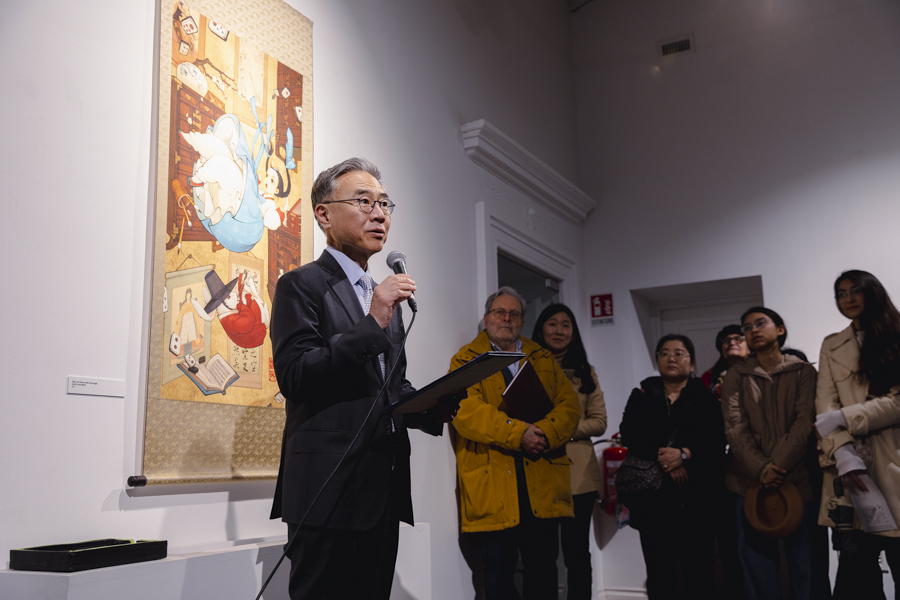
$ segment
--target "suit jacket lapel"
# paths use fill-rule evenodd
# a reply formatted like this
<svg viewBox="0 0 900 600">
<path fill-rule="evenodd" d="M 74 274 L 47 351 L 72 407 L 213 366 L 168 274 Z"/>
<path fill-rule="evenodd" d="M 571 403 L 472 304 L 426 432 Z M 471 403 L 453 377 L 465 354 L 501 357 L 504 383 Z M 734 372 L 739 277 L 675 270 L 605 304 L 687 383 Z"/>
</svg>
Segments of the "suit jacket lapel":
<svg viewBox="0 0 900 600">
<path fill-rule="evenodd" d="M 357 296 L 352 284 L 347 277 L 346 274 L 337 261 L 332 257 L 328 251 L 324 251 L 317 262 L 330 276 L 327 281 L 332 290 L 354 325 L 358 323 L 365 316 L 361 307 Z"/>
<path fill-rule="evenodd" d="M 317 262 L 326 271 L 330 274 L 328 283 L 337 298 L 354 325 L 361 321 L 365 316 L 357 294 L 343 269 L 330 253 L 326 250 L 322 254 Z M 374 369 L 379 380 L 383 382 L 379 360 L 376 356 L 373 360 Z M 390 353 L 386 353 L 385 358 L 387 364 L 387 359 Z"/>
</svg>

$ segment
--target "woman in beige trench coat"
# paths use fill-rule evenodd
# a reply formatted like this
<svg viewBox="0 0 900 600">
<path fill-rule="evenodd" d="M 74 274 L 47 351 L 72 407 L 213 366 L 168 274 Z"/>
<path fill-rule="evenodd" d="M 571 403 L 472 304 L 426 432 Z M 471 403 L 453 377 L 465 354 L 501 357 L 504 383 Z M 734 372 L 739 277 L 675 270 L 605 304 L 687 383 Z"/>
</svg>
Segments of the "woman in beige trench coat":
<svg viewBox="0 0 900 600">
<path fill-rule="evenodd" d="M 841 475 L 846 486 L 862 491 L 867 489 L 863 474 L 882 492 L 896 527 L 867 534 L 859 530 L 837 532 L 836 546 L 841 550 L 833 599 L 854 598 L 884 598 L 882 573 L 878 561 L 881 552 L 885 551 L 895 585 L 895 598 L 900 598 L 900 505 L 900 314 L 877 278 L 865 271 L 852 270 L 841 274 L 834 283 L 835 298 L 839 311 L 852 322 L 848 328 L 825 338 L 822 345 L 816 397 L 817 420 L 816 427 L 821 437 L 820 445 L 825 463 L 833 465 L 826 472 L 819 523 L 823 525 L 835 526 L 828 514 L 828 499 L 834 496 L 833 483 L 836 475 Z"/>
</svg>

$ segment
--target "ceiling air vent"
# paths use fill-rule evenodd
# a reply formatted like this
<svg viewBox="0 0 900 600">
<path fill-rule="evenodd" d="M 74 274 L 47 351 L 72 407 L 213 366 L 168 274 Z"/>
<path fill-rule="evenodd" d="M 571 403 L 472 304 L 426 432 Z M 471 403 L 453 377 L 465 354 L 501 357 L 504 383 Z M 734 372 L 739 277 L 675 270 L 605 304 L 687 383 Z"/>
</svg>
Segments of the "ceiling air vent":
<svg viewBox="0 0 900 600">
<path fill-rule="evenodd" d="M 693 35 L 688 36 L 682 36 L 676 39 L 664 41 L 658 44 L 660 57 L 669 57 L 673 55 L 695 53 L 695 44 Z"/>
</svg>

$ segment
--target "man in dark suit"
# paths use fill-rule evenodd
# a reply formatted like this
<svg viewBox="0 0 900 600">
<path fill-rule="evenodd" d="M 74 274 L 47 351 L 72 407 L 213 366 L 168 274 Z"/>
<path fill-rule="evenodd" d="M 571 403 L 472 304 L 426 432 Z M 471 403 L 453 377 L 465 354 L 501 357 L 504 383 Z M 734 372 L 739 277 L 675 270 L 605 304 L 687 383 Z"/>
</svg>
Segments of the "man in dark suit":
<svg viewBox="0 0 900 600">
<path fill-rule="evenodd" d="M 440 436 L 444 421 L 451 419 L 456 406 L 409 415 L 380 416 L 383 407 L 415 391 L 405 377 L 406 360 L 401 348 L 404 328 L 399 305 L 417 289 L 409 275 L 393 274 L 375 286 L 368 269 L 368 259 L 382 249 L 390 228 L 393 205 L 381 184 L 379 170 L 367 160 L 354 157 L 319 174 L 311 193 L 315 218 L 326 235 L 327 247 L 318 260 L 283 275 L 276 286 L 271 327 L 275 370 L 280 390 L 287 399 L 281 462 L 272 514 L 288 524 L 289 540 L 296 537 L 287 554 L 291 560 L 290 591 L 291 599 L 389 599 L 397 553 L 399 521 L 414 523 L 410 491 L 408 426 Z M 349 447 L 346 461 L 337 466 Z"/>
</svg>

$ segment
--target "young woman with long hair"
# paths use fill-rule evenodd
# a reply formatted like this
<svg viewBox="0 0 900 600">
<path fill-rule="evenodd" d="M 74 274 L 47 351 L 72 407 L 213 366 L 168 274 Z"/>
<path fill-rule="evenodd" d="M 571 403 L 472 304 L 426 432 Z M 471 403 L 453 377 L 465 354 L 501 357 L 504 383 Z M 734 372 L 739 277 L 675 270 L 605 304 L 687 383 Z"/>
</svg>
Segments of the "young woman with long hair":
<svg viewBox="0 0 900 600">
<path fill-rule="evenodd" d="M 835 461 L 834 468 L 823 484 L 823 494 L 827 497 L 834 495 L 833 479 L 839 474 L 847 486 L 862 492 L 867 491 L 866 476 L 883 493 L 896 528 L 869 533 L 858 530 L 836 532 L 836 545 L 840 550 L 840 558 L 833 598 L 884 598 L 882 574 L 878 561 L 881 552 L 885 551 L 895 585 L 895 597 L 900 598 L 900 528 L 896 527 L 900 522 L 900 315 L 883 286 L 875 276 L 865 271 L 851 270 L 840 274 L 833 284 L 837 309 L 852 322 L 845 330 L 826 337 L 822 345 L 816 399 L 817 419 L 816 426 L 822 439 L 820 446 L 826 458 Z M 823 502 L 820 523 L 833 526 Z"/>
<path fill-rule="evenodd" d="M 805 600 L 825 597 L 825 574 L 814 552 L 818 506 L 815 486 L 810 482 L 810 470 L 807 465 L 815 412 L 816 371 L 809 363 L 782 350 L 787 337 L 787 328 L 781 316 L 771 309 L 758 306 L 747 310 L 741 318 L 742 332 L 753 355 L 729 369 L 722 386 L 721 405 L 727 438 L 734 456 L 726 468 L 725 485 L 735 495 L 739 554 L 743 571 L 745 598 L 781 600 L 782 594 L 777 540 L 766 536 L 752 527 L 745 515 L 745 495 L 753 488 L 777 488 L 790 481 L 799 493 L 803 503 L 803 515 L 798 528 L 783 537 L 795 598 Z"/>
<path fill-rule="evenodd" d="M 576 431 L 566 446 L 566 452 L 571 460 L 570 475 L 574 505 L 575 519 L 561 519 L 561 545 L 567 572 L 567 599 L 572 600 L 589 600 L 592 596 L 592 574 L 589 536 L 591 516 L 602 486 L 602 477 L 591 439 L 604 433 L 607 425 L 605 402 L 594 368 L 589 364 L 574 314 L 564 304 L 550 304 L 538 317 L 533 333 L 532 339 L 551 351 L 560 363 L 579 397 L 580 413 Z"/>
</svg>

